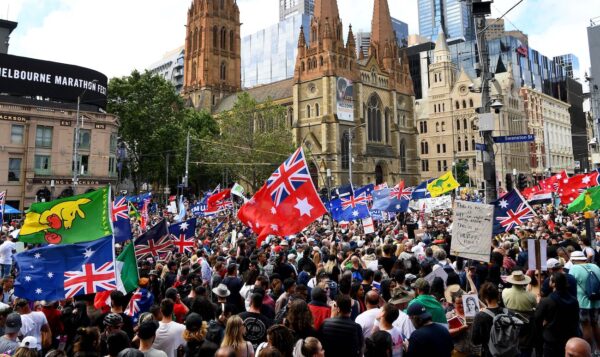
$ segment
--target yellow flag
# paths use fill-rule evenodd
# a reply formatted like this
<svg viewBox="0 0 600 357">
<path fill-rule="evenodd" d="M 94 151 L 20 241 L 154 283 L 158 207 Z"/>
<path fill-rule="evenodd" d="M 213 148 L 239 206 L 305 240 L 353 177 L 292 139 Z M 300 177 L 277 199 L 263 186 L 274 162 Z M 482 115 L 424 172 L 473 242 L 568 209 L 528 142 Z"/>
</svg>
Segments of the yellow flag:
<svg viewBox="0 0 600 357">
<path fill-rule="evenodd" d="M 437 197 L 445 193 L 453 190 L 458 187 L 459 187 L 459 183 L 455 179 L 452 174 L 452 172 L 447 172 L 447 173 L 438 178 L 427 185 L 427 189 L 430 193 L 432 197 Z"/>
</svg>

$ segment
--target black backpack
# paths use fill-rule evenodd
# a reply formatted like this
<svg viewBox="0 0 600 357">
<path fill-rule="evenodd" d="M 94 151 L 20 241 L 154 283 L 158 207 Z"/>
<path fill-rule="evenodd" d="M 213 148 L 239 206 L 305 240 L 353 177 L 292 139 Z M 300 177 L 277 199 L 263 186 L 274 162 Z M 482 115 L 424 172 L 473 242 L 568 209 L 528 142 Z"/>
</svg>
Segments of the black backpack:
<svg viewBox="0 0 600 357">
<path fill-rule="evenodd" d="M 215 320 L 211 320 L 208 325 L 207 333 L 206 334 L 205 339 L 214 343 L 217 345 L 220 345 L 223 339 L 224 335 L 224 329 L 222 325 L 220 324 Z"/>
<path fill-rule="evenodd" d="M 588 276 L 586 280 L 585 287 L 585 293 L 590 301 L 596 301 L 600 300 L 600 278 L 590 269 L 584 265 L 581 265 L 583 269 L 584 269 L 588 272 Z"/>
</svg>

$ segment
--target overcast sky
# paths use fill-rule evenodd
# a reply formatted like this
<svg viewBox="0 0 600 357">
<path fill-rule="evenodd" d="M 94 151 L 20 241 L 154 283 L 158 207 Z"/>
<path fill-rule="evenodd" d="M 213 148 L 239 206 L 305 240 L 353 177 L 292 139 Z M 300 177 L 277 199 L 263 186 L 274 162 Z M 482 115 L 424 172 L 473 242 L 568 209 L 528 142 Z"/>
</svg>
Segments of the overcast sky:
<svg viewBox="0 0 600 357">
<path fill-rule="evenodd" d="M 182 45 L 184 41 L 187 10 L 192 0 L 0 0 L 0 18 L 19 22 L 11 37 L 9 50 L 11 54 L 79 65 L 101 71 L 110 77 L 127 75 L 134 69 L 144 69 L 161 58 L 164 53 Z M 587 29 L 591 17 L 600 17 L 600 0 L 525 0 L 508 15 L 507 29 L 520 29 L 530 35 L 530 46 L 549 56 L 571 53 L 578 55 L 581 65 L 581 76 L 589 66 Z M 278 0 L 237 0 L 241 10 L 242 36 L 253 33 L 278 21 Z M 346 31 L 349 24 L 356 30 L 370 28 L 373 0 L 338 0 L 341 15 Z M 392 16 L 409 23 L 409 33 L 418 33 L 418 21 L 417 0 L 388 0 Z M 494 15 L 502 14 L 519 0 L 496 0 L 493 5 Z"/>
</svg>

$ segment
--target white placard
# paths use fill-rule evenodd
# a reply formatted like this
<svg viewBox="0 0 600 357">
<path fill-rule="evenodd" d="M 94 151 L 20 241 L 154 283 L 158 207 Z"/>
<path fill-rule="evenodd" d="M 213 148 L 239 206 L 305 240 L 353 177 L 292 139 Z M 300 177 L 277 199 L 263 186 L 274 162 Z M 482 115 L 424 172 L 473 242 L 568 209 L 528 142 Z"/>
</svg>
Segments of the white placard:
<svg viewBox="0 0 600 357">
<path fill-rule="evenodd" d="M 478 203 L 456 200 L 455 204 L 450 253 L 453 255 L 484 262 L 489 263 L 490 259 L 490 252 L 492 235 L 494 206 Z"/>
<path fill-rule="evenodd" d="M 423 211 L 423 205 L 425 205 L 424 212 L 429 214 L 436 210 L 451 209 L 452 207 L 452 200 L 451 196 L 447 195 L 433 198 L 420 199 L 416 201 L 411 201 L 408 206 L 415 211 Z"/>
<path fill-rule="evenodd" d="M 362 221 L 364 232 L 366 234 L 370 234 L 375 232 L 373 221 L 374 220 L 370 217 L 366 217 L 368 218 L 363 218 Z"/>
<path fill-rule="evenodd" d="M 537 270 L 536 263 L 536 258 L 535 239 L 528 239 L 528 270 Z M 541 271 L 547 271 L 547 240 L 540 240 L 540 251 Z"/>
<path fill-rule="evenodd" d="M 475 294 L 466 294 L 462 296 L 463 304 L 463 308 L 465 317 L 475 317 L 475 316 L 479 311 L 479 300 L 477 295 Z"/>
</svg>

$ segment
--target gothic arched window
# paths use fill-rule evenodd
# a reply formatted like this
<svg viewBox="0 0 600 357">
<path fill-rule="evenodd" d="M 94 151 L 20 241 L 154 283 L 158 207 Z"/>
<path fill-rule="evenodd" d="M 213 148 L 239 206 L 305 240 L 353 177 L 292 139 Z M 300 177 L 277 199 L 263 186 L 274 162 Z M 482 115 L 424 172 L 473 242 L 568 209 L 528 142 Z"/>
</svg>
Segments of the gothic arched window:
<svg viewBox="0 0 600 357">
<path fill-rule="evenodd" d="M 405 141 L 406 140 L 402 139 L 400 145 L 400 171 L 402 172 L 406 172 L 406 146 Z"/>
<path fill-rule="evenodd" d="M 368 140 L 371 141 L 382 142 L 382 116 L 381 103 L 378 96 L 375 94 L 370 97 L 368 104 L 367 115 L 368 119 L 367 123 L 368 129 Z"/>
</svg>

